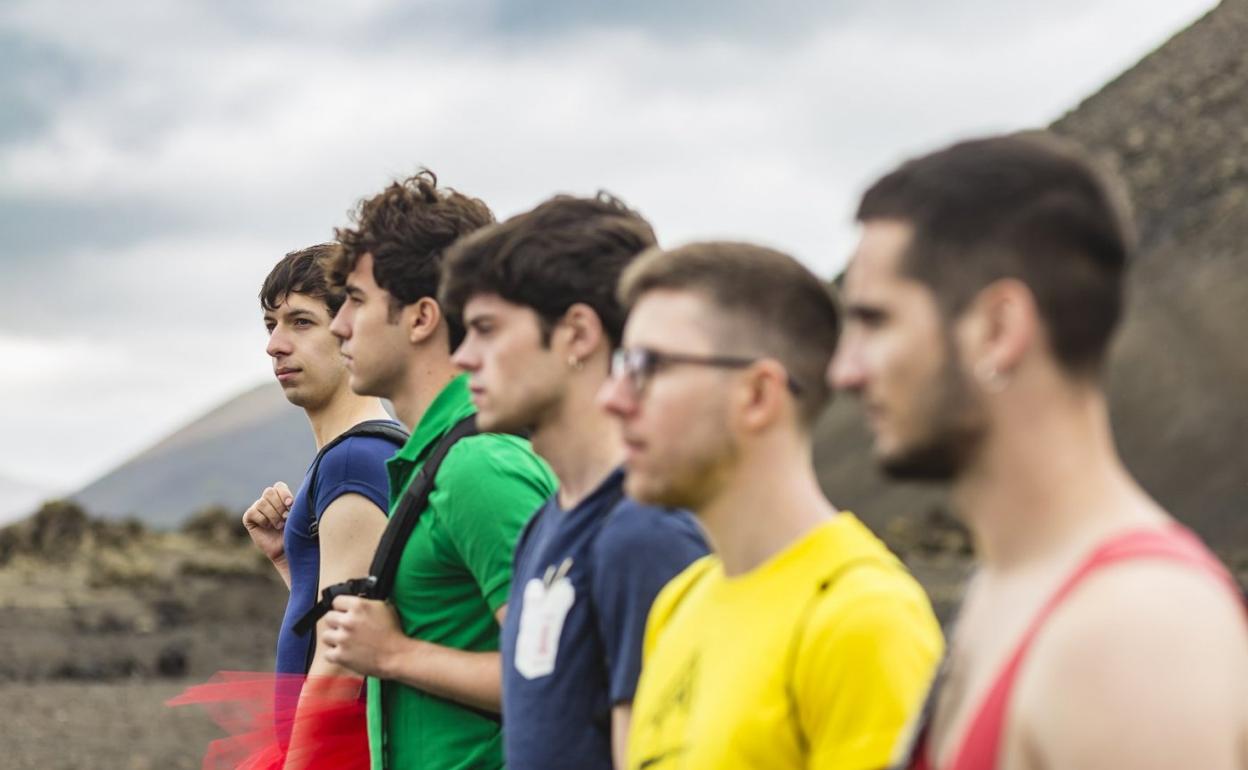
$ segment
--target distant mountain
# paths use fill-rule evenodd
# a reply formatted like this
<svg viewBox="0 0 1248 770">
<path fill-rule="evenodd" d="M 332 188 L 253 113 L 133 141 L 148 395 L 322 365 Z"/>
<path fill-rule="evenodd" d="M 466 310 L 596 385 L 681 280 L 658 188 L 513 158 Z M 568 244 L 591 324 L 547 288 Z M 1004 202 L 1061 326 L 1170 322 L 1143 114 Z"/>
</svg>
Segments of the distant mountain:
<svg viewBox="0 0 1248 770">
<path fill-rule="evenodd" d="M 1113 351 L 1109 380 L 1113 425 L 1125 461 L 1148 491 L 1243 569 L 1248 569 L 1248 347 L 1243 338 L 1248 325 L 1248 129 L 1248 0 L 1227 0 L 1055 123 L 1052 129 L 1085 145 L 1125 177 L 1133 201 L 1141 243 L 1140 260 L 1132 269 L 1128 316 Z M 884 484 L 868 460 L 869 442 L 855 403 L 840 398 L 818 429 L 818 454 L 821 479 L 836 502 L 860 513 L 885 535 L 901 539 L 915 523 L 940 519 L 927 514 L 944 506 L 941 495 L 929 489 Z"/>
<path fill-rule="evenodd" d="M 0 475 L 0 526 L 34 513 L 40 503 L 54 495 L 55 491 L 41 485 Z"/>
<path fill-rule="evenodd" d="M 316 450 L 305 412 L 288 404 L 276 382 L 255 387 L 206 414 L 71 496 L 93 515 L 106 518 L 136 517 L 152 527 L 169 528 L 179 525 L 194 512 L 209 505 L 222 505 L 240 512 L 253 501 L 264 487 L 282 479 L 295 490 Z"/>
</svg>

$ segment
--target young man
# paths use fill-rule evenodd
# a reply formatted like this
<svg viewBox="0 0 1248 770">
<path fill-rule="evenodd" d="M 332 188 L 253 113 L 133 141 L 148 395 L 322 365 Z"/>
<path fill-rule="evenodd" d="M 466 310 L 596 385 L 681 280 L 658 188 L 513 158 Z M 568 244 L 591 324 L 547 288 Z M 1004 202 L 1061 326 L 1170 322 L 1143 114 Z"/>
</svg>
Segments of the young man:
<svg viewBox="0 0 1248 770">
<path fill-rule="evenodd" d="M 864 231 L 846 279 L 848 330 L 829 375 L 836 386 L 859 393 L 870 416 L 878 462 L 895 477 L 952 481 L 954 505 L 973 533 L 980 568 L 969 587 L 933 708 L 904 766 L 958 770 L 1080 768 L 1243 770 L 1248 767 L 1248 624 L 1229 576 L 1193 535 L 1173 521 L 1130 477 L 1115 451 L 1102 380 L 1106 352 L 1122 307 L 1124 272 L 1133 255 L 1129 225 L 1108 184 L 1082 155 L 1048 136 L 1008 136 L 962 143 L 903 165 L 866 191 L 857 214 Z"/>
<path fill-rule="evenodd" d="M 314 648 L 312 636 L 294 633 L 293 625 L 316 601 L 320 588 L 366 572 L 384 526 L 388 492 L 384 463 L 397 449 L 405 435 L 376 399 L 352 393 L 337 341 L 328 329 L 345 296 L 329 287 L 324 274 L 324 262 L 336 253 L 337 245 L 325 244 L 290 253 L 273 268 L 262 286 L 260 297 L 274 371 L 288 401 L 305 410 L 319 451 L 296 494 L 279 480 L 246 510 L 242 520 L 254 543 L 270 559 L 291 592 L 279 634 L 276 663 L 274 723 L 290 767 L 301 767 L 310 756 L 364 744 L 363 720 L 359 722 L 355 740 L 329 746 L 327 713 L 338 700 L 352 701 L 352 689 L 340 677 L 355 674 L 326 659 L 324 648 Z M 334 730 L 356 731 L 346 708 Z"/>
<path fill-rule="evenodd" d="M 501 768 L 499 625 L 505 616 L 514 541 L 532 513 L 554 491 L 554 477 L 525 441 L 512 435 L 480 434 L 457 441 L 441 465 L 430 500 L 403 549 L 390 603 L 340 596 L 322 623 L 327 659 L 369 676 L 369 738 L 374 768 Z M 449 360 L 451 351 L 463 338 L 462 326 L 444 313 L 436 298 L 442 255 L 453 241 L 493 221 L 483 202 L 437 186 L 435 175 L 427 171 L 389 188 L 360 206 L 355 227 L 337 231 L 344 248 L 333 272 L 348 296 L 331 329 L 341 340 L 354 391 L 390 399 L 400 420 L 412 428 L 411 439 L 389 463 L 392 512 L 439 440 L 473 411 L 466 380 Z"/>
<path fill-rule="evenodd" d="M 650 614 L 628 754 L 629 769 L 794 768 L 877 770 L 886 765 L 898 735 L 920 700 L 942 650 L 940 630 L 923 591 L 893 555 L 849 512 L 840 512 L 821 494 L 812 465 L 812 425 L 830 397 L 824 376 L 838 337 L 837 311 L 829 288 L 787 255 L 745 244 L 707 243 L 644 255 L 624 273 L 620 295 L 631 312 L 603 403 L 620 422 L 627 451 L 627 491 L 638 500 L 693 510 L 709 534 L 716 555 L 697 562 L 663 589 Z"/>
<path fill-rule="evenodd" d="M 274 372 L 289 402 L 304 409 L 310 423 L 319 454 L 304 482 L 316 468 L 315 490 L 306 482 L 294 493 L 280 480 L 265 490 L 243 515 L 243 522 L 255 545 L 269 558 L 291 592 L 279 636 L 276 670 L 280 674 L 344 674 L 343 668 L 328 663 L 319 649 L 312 657 L 313 639 L 293 633 L 292 624 L 314 604 L 320 588 L 366 571 L 385 523 L 388 487 L 384 463 L 397 449 L 396 443 L 383 437 L 350 436 L 319 453 L 339 436 L 366 423 L 383 423 L 398 428 L 377 399 L 358 395 L 350 389 L 347 370 L 329 327 L 345 296 L 329 287 L 323 272 L 324 262 L 339 248 L 331 243 L 290 253 L 275 266 L 263 283 L 259 298 L 269 336 L 266 351 L 272 360 Z"/>
<path fill-rule="evenodd" d="M 640 505 L 623 496 L 623 448 L 618 426 L 594 402 L 607 377 L 611 355 L 619 343 L 625 316 L 613 290 L 624 267 L 655 241 L 647 221 L 609 196 L 587 199 L 559 196 L 524 214 L 462 240 L 449 253 L 440 293 L 447 312 L 464 319 L 468 334 L 452 360 L 471 374 L 469 384 L 483 430 L 530 430 L 534 450 L 549 462 L 559 481 L 559 491 L 546 502 L 520 538 L 502 642 L 506 764 L 516 770 L 585 770 L 622 768 L 646 617 L 655 596 L 665 583 L 707 551 L 700 532 L 689 514 Z"/>
</svg>

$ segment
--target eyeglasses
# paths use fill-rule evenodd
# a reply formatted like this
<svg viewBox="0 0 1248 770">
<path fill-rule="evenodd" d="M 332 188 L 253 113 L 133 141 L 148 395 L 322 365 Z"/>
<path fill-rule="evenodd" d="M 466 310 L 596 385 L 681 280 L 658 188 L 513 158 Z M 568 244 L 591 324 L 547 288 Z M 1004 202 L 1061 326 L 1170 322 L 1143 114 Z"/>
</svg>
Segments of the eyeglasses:
<svg viewBox="0 0 1248 770">
<path fill-rule="evenodd" d="M 638 347 L 639 348 L 618 349 L 613 353 L 611 364 L 611 375 L 615 378 L 626 377 L 634 392 L 639 394 L 643 392 L 650 378 L 659 370 L 673 364 L 681 364 L 725 368 L 746 368 L 763 359 L 755 358 L 724 356 L 706 356 L 666 352 Z M 801 394 L 801 388 L 792 376 L 786 374 L 787 386 L 794 395 Z"/>
</svg>

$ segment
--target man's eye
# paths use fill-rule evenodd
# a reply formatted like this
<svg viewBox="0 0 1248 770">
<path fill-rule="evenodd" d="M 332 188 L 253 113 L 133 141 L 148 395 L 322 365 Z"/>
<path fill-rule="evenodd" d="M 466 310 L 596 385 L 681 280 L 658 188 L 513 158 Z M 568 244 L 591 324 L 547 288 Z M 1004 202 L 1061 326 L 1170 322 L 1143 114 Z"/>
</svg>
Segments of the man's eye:
<svg viewBox="0 0 1248 770">
<path fill-rule="evenodd" d="M 293 321 L 293 325 L 298 328 L 306 328 L 312 326 L 313 322 L 309 319 L 304 318 L 300 318 Z"/>
</svg>

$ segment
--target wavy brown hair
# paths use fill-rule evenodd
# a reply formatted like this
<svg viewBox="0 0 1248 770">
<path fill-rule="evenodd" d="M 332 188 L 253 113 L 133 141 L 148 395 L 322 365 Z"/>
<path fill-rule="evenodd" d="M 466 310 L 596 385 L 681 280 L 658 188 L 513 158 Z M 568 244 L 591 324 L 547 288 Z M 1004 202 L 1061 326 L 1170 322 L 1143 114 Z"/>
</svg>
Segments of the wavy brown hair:
<svg viewBox="0 0 1248 770">
<path fill-rule="evenodd" d="M 410 177 L 392 183 L 376 196 L 361 202 L 352 214 L 354 227 L 337 228 L 335 234 L 342 247 L 339 255 L 330 265 L 330 281 L 340 287 L 363 255 L 372 254 L 373 276 L 377 284 L 391 295 L 391 320 L 404 307 L 427 297 L 436 301 L 444 252 L 457 239 L 493 222 L 493 214 L 485 203 L 450 188 L 439 187 L 436 175 L 427 168 Z M 462 340 L 465 332 L 458 319 L 447 316 L 448 334 L 452 351 Z"/>
</svg>

